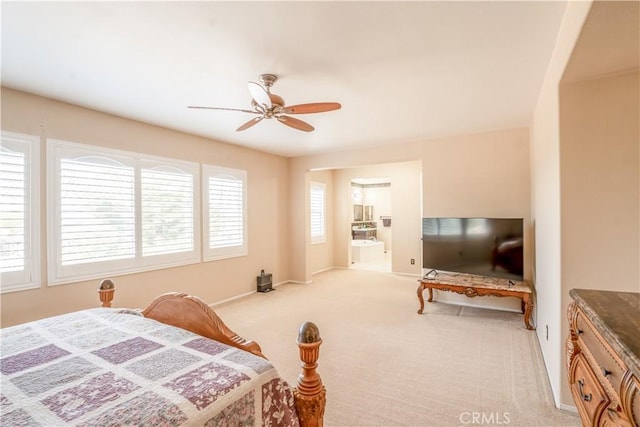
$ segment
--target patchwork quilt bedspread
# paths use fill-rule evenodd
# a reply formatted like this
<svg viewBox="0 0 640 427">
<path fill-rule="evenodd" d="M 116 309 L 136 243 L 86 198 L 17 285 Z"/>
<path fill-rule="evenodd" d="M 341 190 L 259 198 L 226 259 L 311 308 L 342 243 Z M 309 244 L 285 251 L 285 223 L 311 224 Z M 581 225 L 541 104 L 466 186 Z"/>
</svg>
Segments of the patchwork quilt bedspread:
<svg viewBox="0 0 640 427">
<path fill-rule="evenodd" d="M 268 361 L 252 354 L 194 334 L 190 332 L 145 318 L 135 311 L 103 308 L 95 308 L 1 329 L 0 360 L 1 383 L 0 394 L 0 426 L 54 426 L 67 425 L 90 426 L 141 425 L 147 426 L 177 425 L 237 426 L 241 425 L 298 426 L 291 389 Z"/>
</svg>

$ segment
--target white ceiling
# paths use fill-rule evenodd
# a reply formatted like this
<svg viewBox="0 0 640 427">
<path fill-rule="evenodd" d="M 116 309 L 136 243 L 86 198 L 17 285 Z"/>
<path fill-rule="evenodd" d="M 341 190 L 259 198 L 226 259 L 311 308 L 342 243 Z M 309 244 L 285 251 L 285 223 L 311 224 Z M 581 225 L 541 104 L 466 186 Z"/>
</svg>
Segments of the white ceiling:
<svg viewBox="0 0 640 427">
<path fill-rule="evenodd" d="M 289 157 L 528 125 L 564 13 L 566 1 L 376 2 L 205 2 L 2 2 L 2 85 L 145 122 Z M 261 73 L 274 73 L 280 77 L 271 91 L 283 97 L 287 105 L 328 101 L 340 102 L 343 107 L 338 111 L 296 116 L 317 128 L 311 134 L 298 131 L 268 119 L 241 133 L 234 130 L 253 116 L 246 113 L 187 109 L 188 104 L 250 109 L 247 81 L 256 81 Z"/>
</svg>

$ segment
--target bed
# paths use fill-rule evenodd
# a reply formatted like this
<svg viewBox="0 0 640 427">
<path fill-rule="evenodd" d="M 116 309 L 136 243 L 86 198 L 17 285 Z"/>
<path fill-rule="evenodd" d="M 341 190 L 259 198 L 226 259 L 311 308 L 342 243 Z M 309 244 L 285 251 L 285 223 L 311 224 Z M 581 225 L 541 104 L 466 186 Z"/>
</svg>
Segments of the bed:
<svg viewBox="0 0 640 427">
<path fill-rule="evenodd" d="M 115 289 L 111 281 L 103 281 L 99 290 L 102 306 L 27 323 L 2 329 L 0 361 L 1 382 L 0 395 L 0 426 L 72 425 L 77 426 L 114 425 L 299 426 L 322 426 L 325 403 L 325 389 L 316 370 L 321 340 L 316 326 L 309 322 L 301 326 L 298 339 L 302 369 L 294 389 L 280 377 L 257 343 L 243 339 L 228 328 L 209 306 L 196 297 L 180 293 L 163 294 L 142 310 L 110 308 Z"/>
</svg>

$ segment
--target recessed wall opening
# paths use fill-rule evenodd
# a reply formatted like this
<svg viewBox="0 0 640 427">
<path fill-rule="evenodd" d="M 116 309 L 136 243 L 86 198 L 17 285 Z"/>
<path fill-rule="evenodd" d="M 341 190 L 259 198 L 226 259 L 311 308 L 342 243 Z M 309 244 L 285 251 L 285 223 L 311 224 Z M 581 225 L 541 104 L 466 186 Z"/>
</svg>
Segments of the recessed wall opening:
<svg viewBox="0 0 640 427">
<path fill-rule="evenodd" d="M 353 178 L 350 182 L 350 200 L 351 208 L 349 249 L 351 256 L 351 264 L 349 268 L 388 272 L 392 272 L 392 230 L 391 179 L 387 177 L 376 177 L 372 178 Z"/>
</svg>

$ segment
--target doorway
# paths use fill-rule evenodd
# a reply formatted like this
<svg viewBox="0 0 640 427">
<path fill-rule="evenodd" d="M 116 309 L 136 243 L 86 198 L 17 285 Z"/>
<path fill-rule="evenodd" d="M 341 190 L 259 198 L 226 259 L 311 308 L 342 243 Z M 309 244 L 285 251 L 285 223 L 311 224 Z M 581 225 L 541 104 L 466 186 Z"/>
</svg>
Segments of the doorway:
<svg viewBox="0 0 640 427">
<path fill-rule="evenodd" d="M 386 177 L 351 178 L 349 191 L 351 207 L 350 233 L 349 246 L 351 263 L 350 268 L 356 269 L 388 272 L 392 272 L 392 255 L 391 188 L 391 179 Z"/>
</svg>

